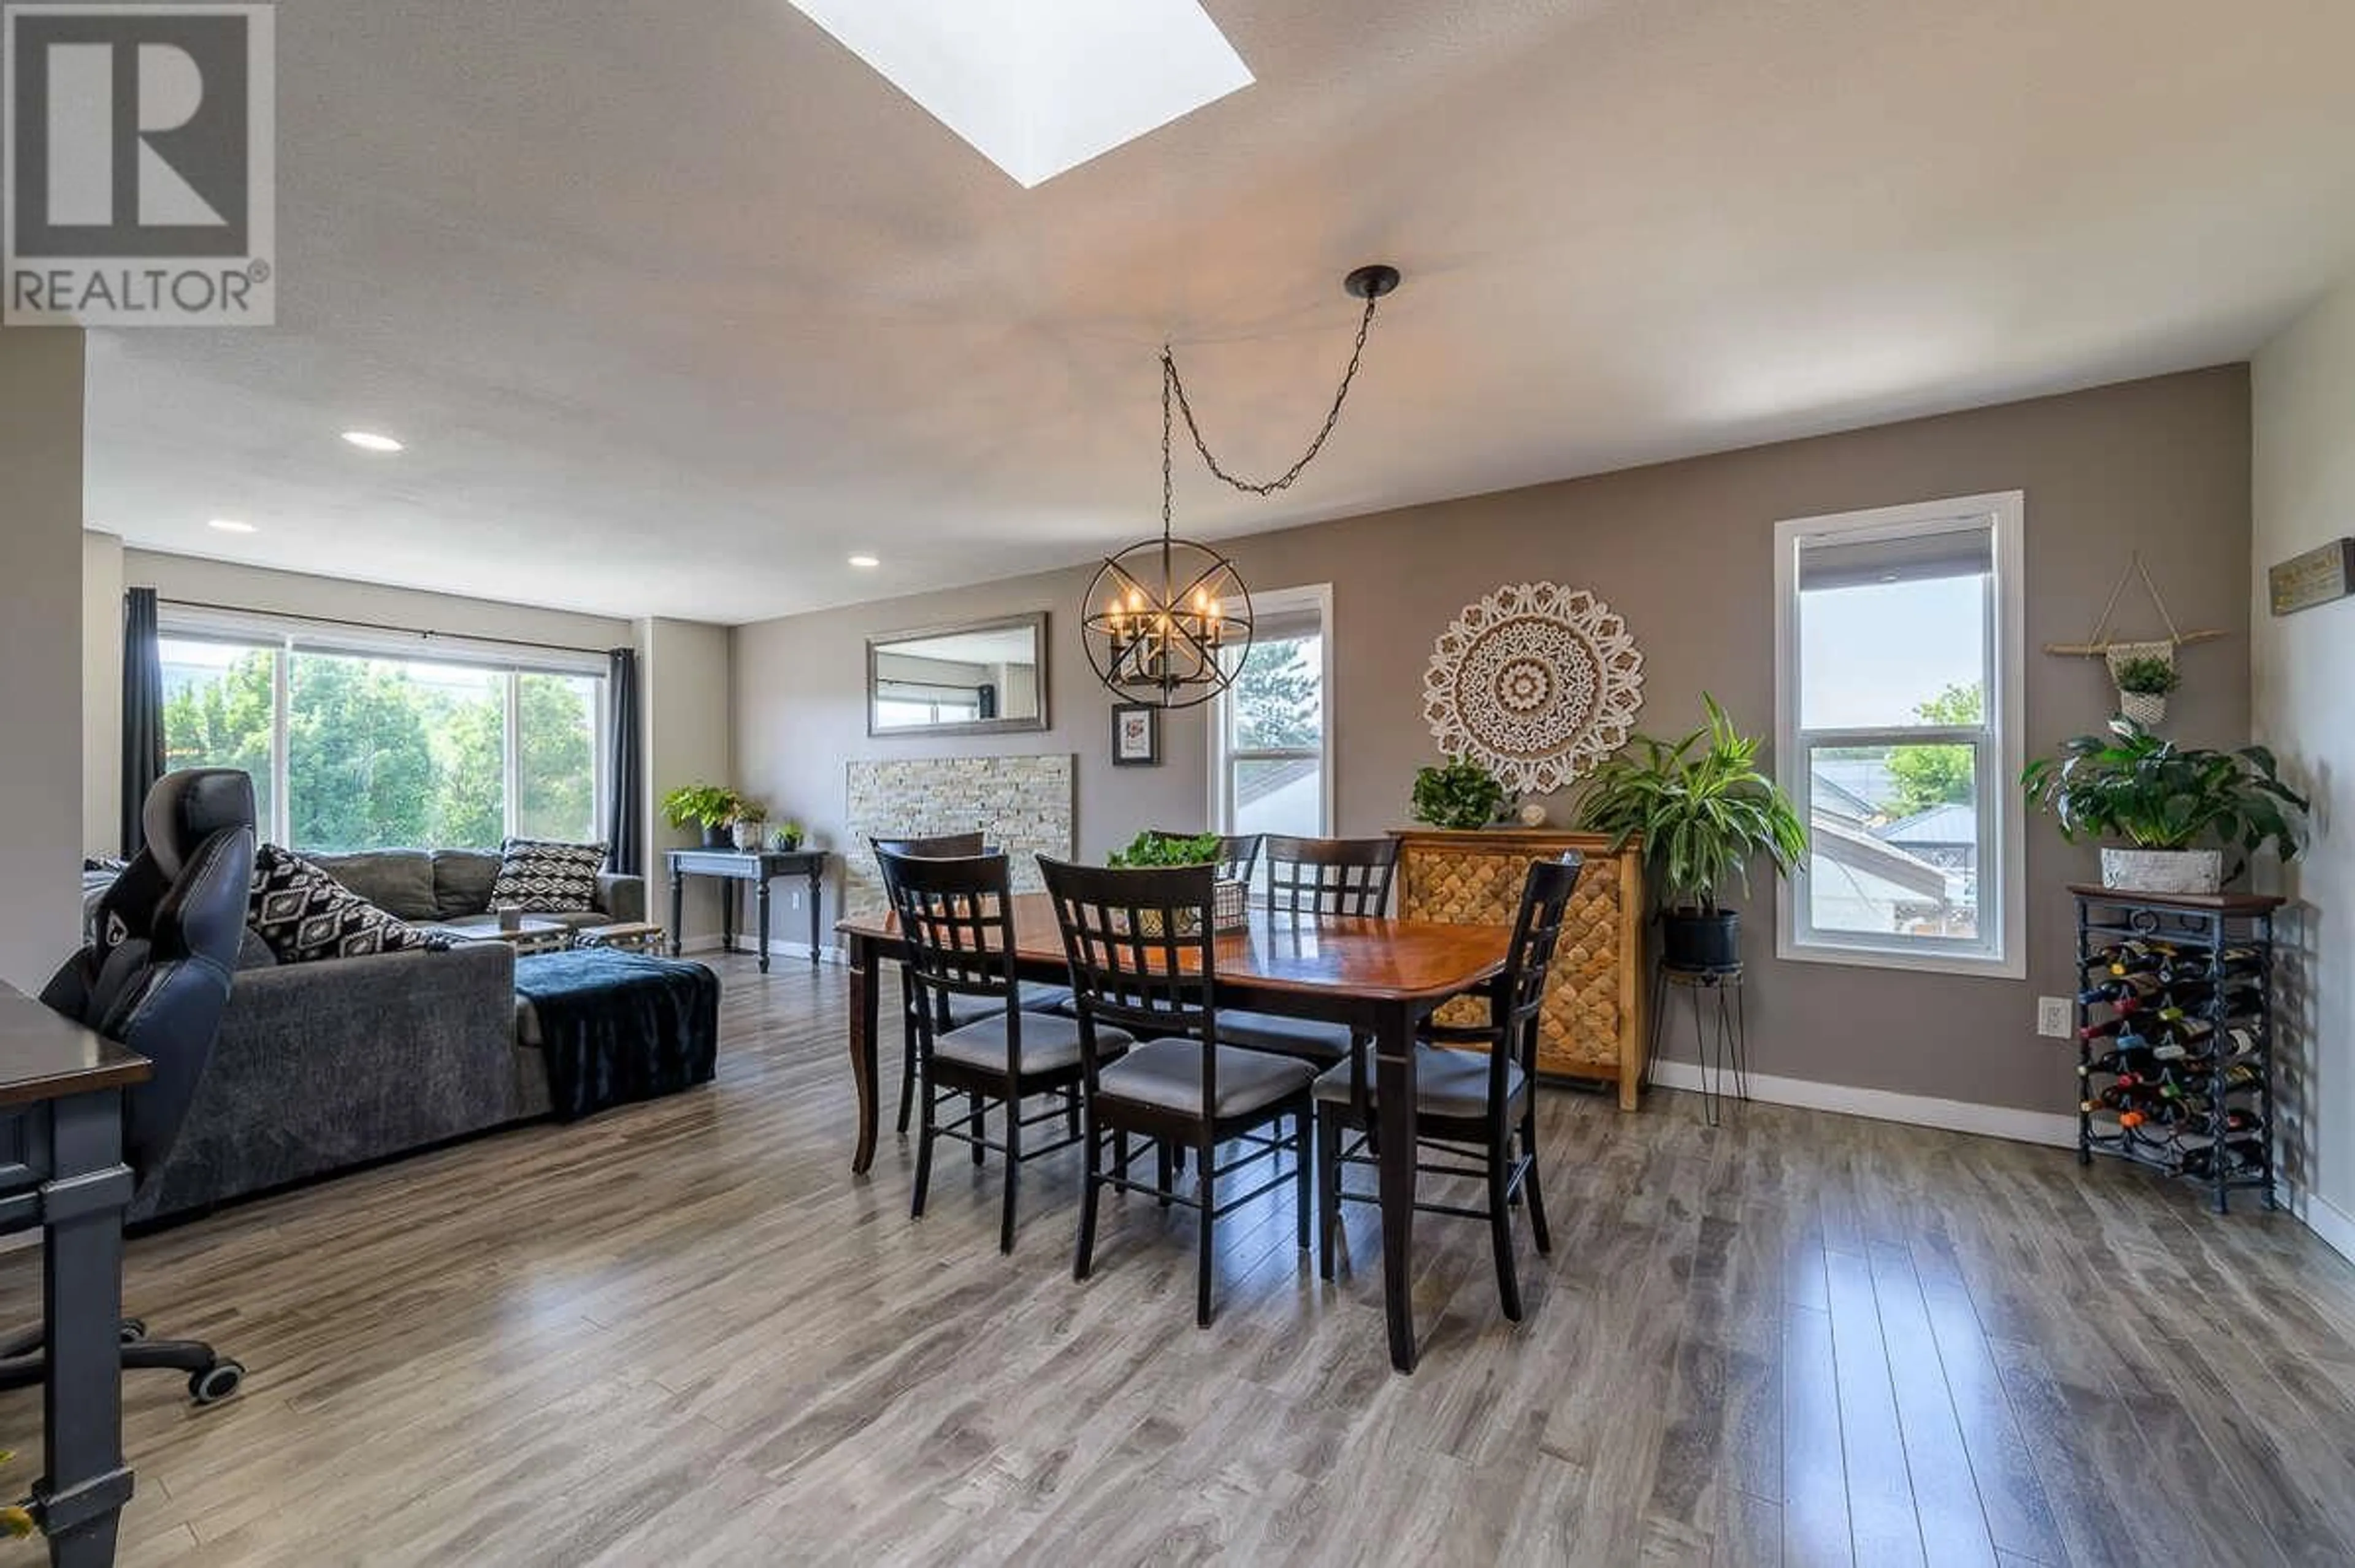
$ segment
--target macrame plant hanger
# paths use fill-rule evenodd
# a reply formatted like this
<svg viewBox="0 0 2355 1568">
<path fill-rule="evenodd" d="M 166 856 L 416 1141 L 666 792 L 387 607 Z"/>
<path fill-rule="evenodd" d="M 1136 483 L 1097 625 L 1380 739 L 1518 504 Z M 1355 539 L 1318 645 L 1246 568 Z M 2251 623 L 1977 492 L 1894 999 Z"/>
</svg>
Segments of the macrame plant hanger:
<svg viewBox="0 0 2355 1568">
<path fill-rule="evenodd" d="M 2091 634 L 2083 644 L 2047 644 L 2044 651 L 2051 655 L 2103 657 L 2115 684 L 2126 665 L 2137 660 L 2156 659 L 2173 668 L 2178 649 L 2190 645 L 2218 639 L 2228 635 L 2219 630 L 2181 631 L 2172 618 L 2139 552 L 2136 550 L 2111 590 Z M 2110 624 L 2122 592 L 2137 575 L 2168 635 L 2165 639 L 2119 641 L 2110 635 Z M 2165 694 L 2129 693 L 2120 689 L 2120 713 L 2147 727 L 2162 722 L 2166 714 Z"/>
</svg>

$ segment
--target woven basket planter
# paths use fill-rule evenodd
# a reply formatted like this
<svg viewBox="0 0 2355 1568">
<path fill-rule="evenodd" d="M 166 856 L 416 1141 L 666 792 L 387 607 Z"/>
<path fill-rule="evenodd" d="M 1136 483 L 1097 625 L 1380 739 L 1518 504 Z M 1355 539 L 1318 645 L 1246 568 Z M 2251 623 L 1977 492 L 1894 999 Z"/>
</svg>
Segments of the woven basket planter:
<svg viewBox="0 0 2355 1568">
<path fill-rule="evenodd" d="M 1212 915 L 1214 934 L 1246 930 L 1249 924 L 1247 890 L 1241 880 L 1220 880 L 1213 882 Z M 1163 935 L 1163 922 L 1158 911 L 1139 911 L 1138 934 L 1152 937 Z M 1182 937 L 1196 934 L 1199 918 L 1181 911 L 1178 915 L 1177 934 Z"/>
</svg>

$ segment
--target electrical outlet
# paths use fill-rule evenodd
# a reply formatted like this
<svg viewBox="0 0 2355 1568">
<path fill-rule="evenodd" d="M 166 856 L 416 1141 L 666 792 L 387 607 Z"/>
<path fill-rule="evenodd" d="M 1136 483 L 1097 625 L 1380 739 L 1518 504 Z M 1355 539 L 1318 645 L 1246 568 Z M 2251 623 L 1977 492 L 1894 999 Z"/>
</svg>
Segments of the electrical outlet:
<svg viewBox="0 0 2355 1568">
<path fill-rule="evenodd" d="M 2069 1038 L 2072 1033 L 2072 1008 L 2068 998 L 2046 996 L 2038 997 L 2037 1031 L 2041 1036 L 2060 1039 Z"/>
</svg>

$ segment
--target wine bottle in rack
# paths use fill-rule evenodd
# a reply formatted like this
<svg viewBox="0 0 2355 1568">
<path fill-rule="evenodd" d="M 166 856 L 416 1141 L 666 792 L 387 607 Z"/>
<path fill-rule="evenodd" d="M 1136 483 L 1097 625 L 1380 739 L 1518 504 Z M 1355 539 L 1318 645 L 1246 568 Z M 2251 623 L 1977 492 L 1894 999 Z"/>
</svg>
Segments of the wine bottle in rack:
<svg viewBox="0 0 2355 1568">
<path fill-rule="evenodd" d="M 2139 1078 L 2156 1073 L 2160 1063 L 2153 1051 L 2143 1047 L 2121 1044 L 2118 1048 L 2109 1051 L 2083 1065 L 2080 1073 L 2123 1074 Z"/>
<path fill-rule="evenodd" d="M 2182 1120 L 2179 1130 L 2188 1136 L 2245 1135 L 2263 1131 L 2264 1119 L 2254 1111 L 2238 1108 L 2228 1109 L 2220 1119 L 2212 1112 L 2190 1111 Z"/>
<path fill-rule="evenodd" d="M 2088 1042 L 2109 1037 L 2122 1035 L 2131 1037 L 2134 1033 L 2132 1019 L 2125 1014 L 2083 1027 L 2078 1031 L 2079 1040 Z"/>
<path fill-rule="evenodd" d="M 2202 1179 L 2254 1173 L 2264 1168 L 2264 1145 L 2261 1137 L 2241 1136 L 2187 1151 L 2179 1167 L 2184 1175 Z"/>
</svg>

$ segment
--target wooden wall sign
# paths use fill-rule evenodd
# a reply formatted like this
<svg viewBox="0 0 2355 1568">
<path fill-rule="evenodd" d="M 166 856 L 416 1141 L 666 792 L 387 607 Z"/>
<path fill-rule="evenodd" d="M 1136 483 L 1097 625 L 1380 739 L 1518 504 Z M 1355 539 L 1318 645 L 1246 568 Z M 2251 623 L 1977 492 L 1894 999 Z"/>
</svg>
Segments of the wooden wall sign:
<svg viewBox="0 0 2355 1568">
<path fill-rule="evenodd" d="M 2274 565 L 2268 571 L 2271 613 L 2280 616 L 2346 597 L 2355 590 L 2355 539 L 2342 538 Z"/>
</svg>

